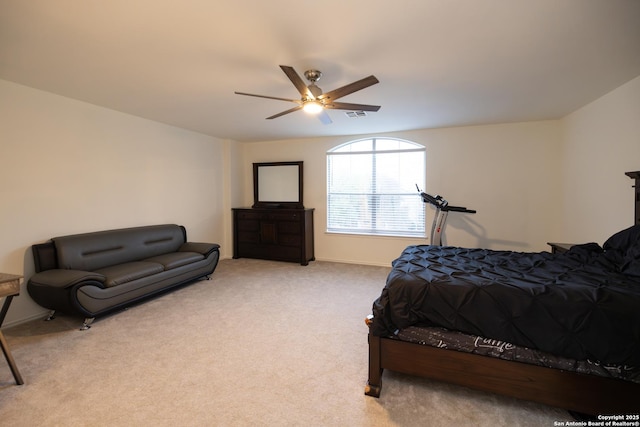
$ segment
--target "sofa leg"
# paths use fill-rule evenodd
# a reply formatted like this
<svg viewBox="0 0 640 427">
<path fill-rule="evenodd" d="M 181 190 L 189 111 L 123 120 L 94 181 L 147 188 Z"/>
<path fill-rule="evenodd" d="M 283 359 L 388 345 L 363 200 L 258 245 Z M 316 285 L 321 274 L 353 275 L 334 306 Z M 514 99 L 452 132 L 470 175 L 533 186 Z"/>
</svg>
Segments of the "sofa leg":
<svg viewBox="0 0 640 427">
<path fill-rule="evenodd" d="M 54 319 L 55 319 L 55 310 L 51 310 L 49 313 L 48 317 L 44 320 L 46 321 L 50 321 Z"/>
<path fill-rule="evenodd" d="M 85 319 L 81 328 L 79 329 L 82 330 L 87 330 L 91 328 L 91 325 L 95 318 L 85 318 Z"/>
</svg>

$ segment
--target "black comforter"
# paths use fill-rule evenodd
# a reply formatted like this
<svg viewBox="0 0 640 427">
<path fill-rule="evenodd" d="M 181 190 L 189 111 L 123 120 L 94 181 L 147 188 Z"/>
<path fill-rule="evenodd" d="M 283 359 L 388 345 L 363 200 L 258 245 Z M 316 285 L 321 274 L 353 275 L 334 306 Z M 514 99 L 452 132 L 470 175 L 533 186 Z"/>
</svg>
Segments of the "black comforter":
<svg viewBox="0 0 640 427">
<path fill-rule="evenodd" d="M 602 247 L 594 243 L 575 246 L 564 254 L 530 253 L 422 245 L 410 246 L 395 260 L 381 295 L 373 304 L 374 319 L 371 332 L 378 336 L 389 336 L 406 327 L 417 324 L 438 325 L 449 329 L 501 340 L 571 358 L 640 367 L 640 224 L 611 236 Z"/>
</svg>

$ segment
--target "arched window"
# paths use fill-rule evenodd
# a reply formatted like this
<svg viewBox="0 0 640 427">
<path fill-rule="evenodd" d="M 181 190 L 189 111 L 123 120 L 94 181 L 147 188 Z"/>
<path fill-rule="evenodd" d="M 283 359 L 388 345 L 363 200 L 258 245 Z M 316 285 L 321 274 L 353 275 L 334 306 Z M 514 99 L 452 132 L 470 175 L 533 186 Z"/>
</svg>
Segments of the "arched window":
<svg viewBox="0 0 640 427">
<path fill-rule="evenodd" d="M 415 187 L 425 188 L 426 150 L 424 146 L 405 140 L 390 138 L 370 138 L 348 142 L 327 151 L 327 231 L 338 233 L 425 237 L 425 207 Z"/>
</svg>

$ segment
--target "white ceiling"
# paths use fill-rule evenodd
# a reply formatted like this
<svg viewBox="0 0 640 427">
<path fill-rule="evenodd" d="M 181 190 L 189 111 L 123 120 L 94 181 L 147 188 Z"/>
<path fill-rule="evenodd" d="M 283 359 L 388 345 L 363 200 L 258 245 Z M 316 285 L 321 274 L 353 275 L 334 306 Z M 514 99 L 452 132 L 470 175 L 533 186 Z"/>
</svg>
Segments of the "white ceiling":
<svg viewBox="0 0 640 427">
<path fill-rule="evenodd" d="M 0 78 L 10 81 L 221 138 L 249 141 L 374 133 L 439 127 L 561 118 L 640 74 L 640 0 L 233 0 L 0 0 Z M 301 74 L 312 67 L 324 73 L 318 84 L 325 92 L 373 74 L 381 83 L 344 97 L 340 101 L 381 105 L 381 111 L 351 119 L 340 110 L 329 110 L 333 123 L 325 126 L 316 118 L 299 111 L 269 121 L 264 118 L 296 106 L 287 102 L 234 95 L 234 90 L 294 99 L 300 96 L 278 65 L 291 65 Z"/>
</svg>

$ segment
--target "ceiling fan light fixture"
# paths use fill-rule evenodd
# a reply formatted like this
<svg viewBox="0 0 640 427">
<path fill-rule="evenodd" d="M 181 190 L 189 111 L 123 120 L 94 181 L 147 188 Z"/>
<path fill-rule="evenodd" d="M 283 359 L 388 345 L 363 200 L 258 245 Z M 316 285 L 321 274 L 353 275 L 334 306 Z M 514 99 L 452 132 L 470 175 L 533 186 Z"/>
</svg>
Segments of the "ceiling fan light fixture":
<svg viewBox="0 0 640 427">
<path fill-rule="evenodd" d="M 316 101 L 308 101 L 304 103 L 303 108 L 304 111 L 310 114 L 316 114 L 320 113 L 323 109 L 323 105 Z"/>
<path fill-rule="evenodd" d="M 332 123 L 330 118 L 325 109 L 354 111 L 366 115 L 363 111 L 378 111 L 381 106 L 352 103 L 336 102 L 336 100 L 352 93 L 366 88 L 372 85 L 379 83 L 378 79 L 372 75 L 325 93 L 315 84 L 322 74 L 319 70 L 308 70 L 303 74 L 311 82 L 307 86 L 293 67 L 281 65 L 279 66 L 293 84 L 301 96 L 300 100 L 240 92 L 235 92 L 235 94 L 292 102 L 297 106 L 266 118 L 269 119 L 274 119 L 293 112 L 301 110 L 314 115 L 325 125 Z"/>
</svg>

